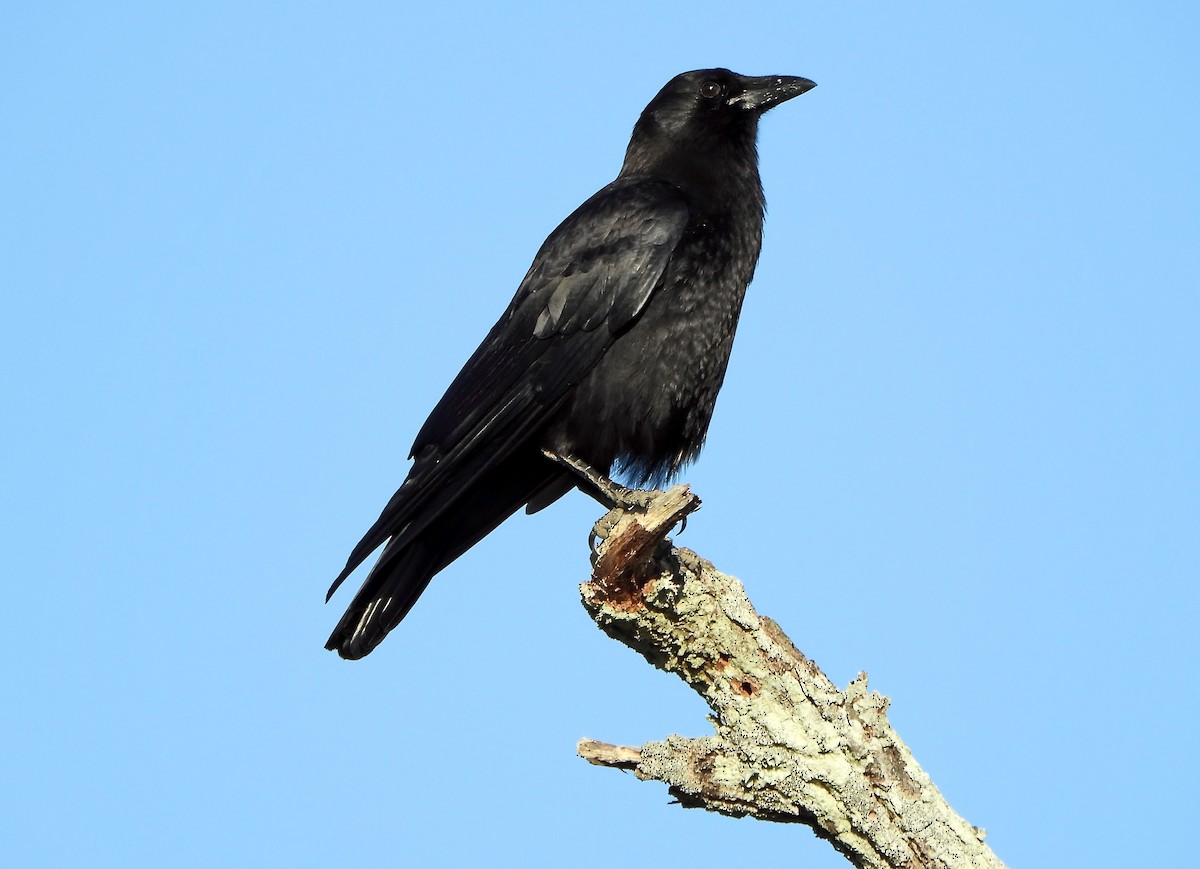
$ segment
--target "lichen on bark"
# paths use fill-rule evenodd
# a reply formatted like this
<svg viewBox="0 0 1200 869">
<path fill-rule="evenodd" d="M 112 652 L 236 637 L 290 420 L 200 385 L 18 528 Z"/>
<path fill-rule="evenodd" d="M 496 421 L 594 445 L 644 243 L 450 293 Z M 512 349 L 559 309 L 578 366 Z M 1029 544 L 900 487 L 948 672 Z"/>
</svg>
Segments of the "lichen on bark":
<svg viewBox="0 0 1200 869">
<path fill-rule="evenodd" d="M 632 770 L 639 779 L 663 782 L 680 805 L 740 817 L 807 825 L 859 867 L 1003 867 L 984 841 L 984 832 L 963 820 L 953 811 L 887 720 L 888 699 L 868 689 L 865 673 L 840 690 L 791 641 L 774 621 L 756 613 L 740 582 L 689 550 L 672 547 L 666 535 L 700 503 L 684 485 L 665 492 L 642 493 L 637 504 L 616 507 L 597 523 L 592 578 L 580 587 L 584 606 L 603 631 L 641 654 L 655 666 L 680 677 L 709 703 L 715 733 L 692 739 L 676 735 L 635 748 L 582 739 L 578 753 L 594 764 Z"/>
</svg>

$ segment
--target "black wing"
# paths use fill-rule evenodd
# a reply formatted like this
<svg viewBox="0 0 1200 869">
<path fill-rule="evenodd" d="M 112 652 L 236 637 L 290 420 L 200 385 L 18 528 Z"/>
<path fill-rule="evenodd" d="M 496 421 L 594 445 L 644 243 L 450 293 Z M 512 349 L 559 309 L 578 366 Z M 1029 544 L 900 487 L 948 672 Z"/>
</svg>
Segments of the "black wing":
<svg viewBox="0 0 1200 869">
<path fill-rule="evenodd" d="M 591 371 L 618 334 L 636 318 L 659 283 L 689 218 L 683 195 L 671 184 L 620 178 L 594 195 L 556 228 L 543 245 L 508 308 L 454 380 L 417 435 L 410 456 L 416 460 L 407 479 L 354 550 L 328 595 L 383 542 L 392 539 L 375 570 L 401 551 L 487 472 L 547 425 L 581 379 Z"/>
</svg>

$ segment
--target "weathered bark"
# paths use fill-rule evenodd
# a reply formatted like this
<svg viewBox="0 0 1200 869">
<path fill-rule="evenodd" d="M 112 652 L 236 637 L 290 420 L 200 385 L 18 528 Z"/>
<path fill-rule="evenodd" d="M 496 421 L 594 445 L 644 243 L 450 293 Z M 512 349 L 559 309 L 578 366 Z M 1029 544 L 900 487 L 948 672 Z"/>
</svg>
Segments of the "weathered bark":
<svg viewBox="0 0 1200 869">
<path fill-rule="evenodd" d="M 675 735 L 634 749 L 582 739 L 577 750 L 593 764 L 631 770 L 641 779 L 661 781 L 683 806 L 772 821 L 805 823 L 859 867 L 1003 867 L 983 841 L 984 831 L 967 823 L 953 811 L 886 719 L 888 699 L 869 690 L 863 673 L 842 692 L 792 644 L 775 622 L 756 613 L 738 580 L 721 572 L 689 550 L 672 548 L 665 535 L 700 503 L 683 485 L 631 507 L 616 507 L 596 525 L 600 544 L 593 557 L 593 578 L 581 587 L 584 605 L 602 630 L 641 654 L 655 666 L 679 676 L 705 699 L 712 710 L 716 734 L 693 739 Z"/>
</svg>

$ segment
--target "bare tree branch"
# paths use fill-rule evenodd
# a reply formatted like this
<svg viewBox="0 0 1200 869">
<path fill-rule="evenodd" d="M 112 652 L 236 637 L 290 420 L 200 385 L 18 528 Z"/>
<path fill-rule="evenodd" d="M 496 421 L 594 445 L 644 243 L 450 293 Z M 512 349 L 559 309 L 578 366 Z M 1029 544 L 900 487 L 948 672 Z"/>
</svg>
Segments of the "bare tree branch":
<svg viewBox="0 0 1200 869">
<path fill-rule="evenodd" d="M 1003 867 L 983 841 L 985 832 L 955 814 L 886 719 L 888 699 L 870 690 L 862 673 L 842 692 L 794 646 L 775 622 L 756 613 L 740 582 L 688 550 L 672 548 L 665 535 L 700 504 L 685 486 L 677 486 L 636 506 L 616 507 L 597 524 L 595 534 L 603 540 L 593 556 L 593 578 L 581 587 L 584 606 L 603 631 L 642 654 L 651 664 L 679 676 L 707 701 L 716 734 L 698 738 L 675 736 L 633 749 L 582 739 L 578 753 L 593 764 L 631 770 L 641 779 L 661 781 L 683 806 L 772 821 L 805 823 L 858 867 Z"/>
</svg>

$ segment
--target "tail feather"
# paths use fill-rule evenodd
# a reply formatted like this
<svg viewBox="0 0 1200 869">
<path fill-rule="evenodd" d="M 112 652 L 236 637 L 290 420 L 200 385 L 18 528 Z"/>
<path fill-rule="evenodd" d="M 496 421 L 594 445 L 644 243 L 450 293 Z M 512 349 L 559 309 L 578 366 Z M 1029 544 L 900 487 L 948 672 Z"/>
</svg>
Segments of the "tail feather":
<svg viewBox="0 0 1200 869">
<path fill-rule="evenodd" d="M 395 558 L 381 559 L 372 569 L 361 588 L 329 637 L 326 648 L 337 652 L 343 658 L 355 661 L 370 653 L 405 616 L 428 585 L 436 571 L 433 566 L 436 562 L 425 540 L 416 540 Z"/>
<path fill-rule="evenodd" d="M 474 485 L 415 536 L 392 537 L 326 643 L 326 648 L 347 659 L 359 659 L 370 653 L 407 614 L 435 575 L 528 502 L 537 493 L 555 485 L 566 472 L 537 453 L 515 456 L 484 474 Z M 339 582 L 352 567 L 339 576 Z"/>
</svg>

